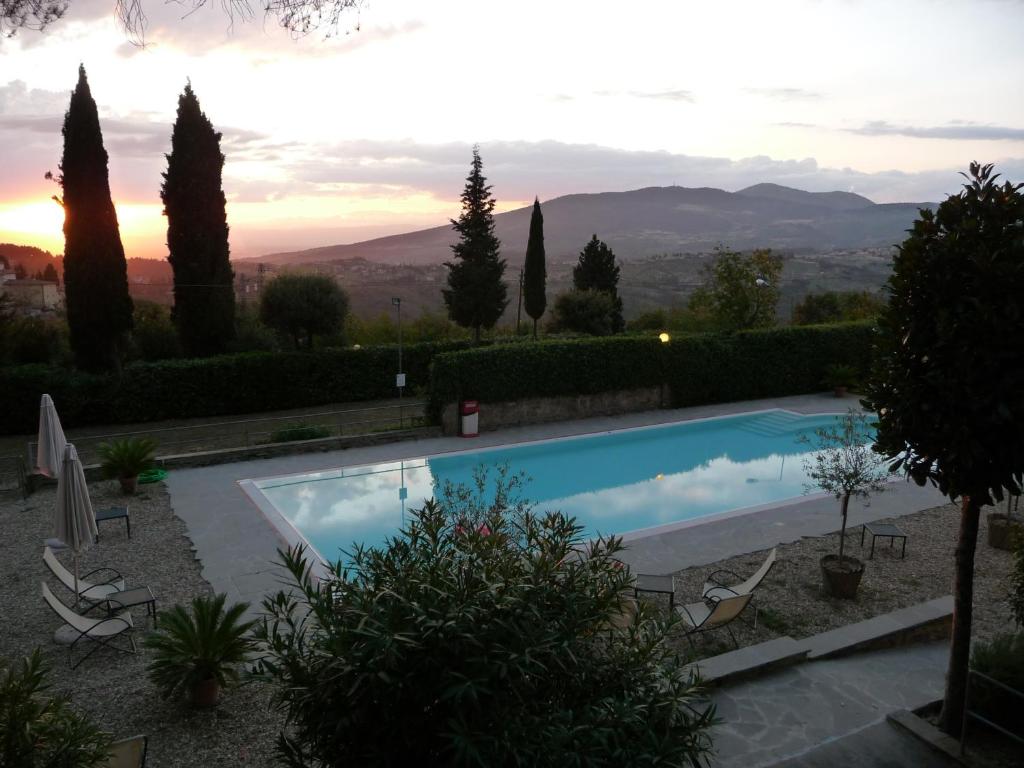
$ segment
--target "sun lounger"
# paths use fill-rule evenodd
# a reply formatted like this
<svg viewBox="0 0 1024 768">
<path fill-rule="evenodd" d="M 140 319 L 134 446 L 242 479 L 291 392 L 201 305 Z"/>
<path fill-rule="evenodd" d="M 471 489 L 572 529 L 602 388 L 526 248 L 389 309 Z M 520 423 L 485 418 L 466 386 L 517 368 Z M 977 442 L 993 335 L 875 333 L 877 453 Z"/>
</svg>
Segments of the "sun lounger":
<svg viewBox="0 0 1024 768">
<path fill-rule="evenodd" d="M 728 597 L 751 594 L 762 582 L 776 562 L 777 550 L 773 549 L 759 569 L 749 578 L 744 581 L 738 581 L 741 577 L 730 571 L 723 569 L 718 570 L 709 575 L 703 587 L 702 596 L 705 600 L 717 601 Z M 730 586 L 725 583 L 726 578 L 735 582 Z"/>
<path fill-rule="evenodd" d="M 134 626 L 130 612 L 126 611 L 118 615 L 98 619 L 80 615 L 57 599 L 44 581 L 40 586 L 44 600 L 59 617 L 78 634 L 68 648 L 68 662 L 74 669 L 101 647 L 109 647 L 124 653 L 135 653 L 136 647 L 132 633 Z M 94 642 L 94 647 L 75 664 L 71 665 L 74 649 L 83 638 Z M 122 635 L 126 635 L 130 645 L 130 651 L 117 646 L 112 642 Z"/>
<path fill-rule="evenodd" d="M 114 742 L 111 746 L 111 756 L 99 768 L 144 768 L 146 760 L 148 743 L 148 737 L 143 735 Z"/>
<path fill-rule="evenodd" d="M 739 617 L 752 598 L 751 594 L 726 597 L 715 602 L 707 601 L 677 607 L 676 612 L 680 615 L 688 640 L 693 644 L 693 635 L 721 628 L 726 628 L 734 644 L 738 649 L 738 643 L 729 625 L 732 621 Z"/>
<path fill-rule="evenodd" d="M 120 573 L 111 568 L 99 568 L 78 577 L 78 597 L 93 605 L 104 602 L 110 595 L 124 590 L 125 583 Z M 73 574 L 65 568 L 55 556 L 50 547 L 46 546 L 43 551 L 43 560 L 53 575 L 71 592 L 75 592 L 75 579 Z M 93 583 L 88 580 L 96 575 L 105 572 L 111 576 L 105 581 Z"/>
</svg>

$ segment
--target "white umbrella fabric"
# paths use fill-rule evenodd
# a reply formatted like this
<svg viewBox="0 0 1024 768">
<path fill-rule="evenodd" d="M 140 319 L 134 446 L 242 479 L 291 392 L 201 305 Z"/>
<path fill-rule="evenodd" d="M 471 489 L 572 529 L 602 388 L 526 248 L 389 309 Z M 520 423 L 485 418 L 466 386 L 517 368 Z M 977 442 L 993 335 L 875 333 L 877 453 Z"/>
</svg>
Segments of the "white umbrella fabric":
<svg viewBox="0 0 1024 768">
<path fill-rule="evenodd" d="M 52 478 L 58 478 L 64 458 L 65 448 L 67 441 L 52 399 L 49 394 L 43 394 L 41 399 L 36 458 L 36 470 L 41 473 Z"/>
<path fill-rule="evenodd" d="M 98 531 L 93 510 L 89 496 L 83 469 L 74 445 L 67 443 L 64 453 L 63 465 L 58 477 L 57 502 L 55 516 L 55 536 L 72 550 L 74 559 L 74 567 L 76 602 L 79 596 L 78 582 L 79 572 L 79 555 L 92 546 L 96 539 Z"/>
</svg>

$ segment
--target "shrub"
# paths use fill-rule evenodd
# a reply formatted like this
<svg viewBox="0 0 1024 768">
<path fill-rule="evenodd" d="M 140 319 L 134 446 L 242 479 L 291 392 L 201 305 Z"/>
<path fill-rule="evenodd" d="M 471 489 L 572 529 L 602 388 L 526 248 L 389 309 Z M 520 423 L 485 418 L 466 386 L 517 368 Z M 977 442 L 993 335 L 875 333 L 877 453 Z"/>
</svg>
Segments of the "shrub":
<svg viewBox="0 0 1024 768">
<path fill-rule="evenodd" d="M 333 563 L 325 580 L 317 581 L 301 548 L 281 554 L 295 585 L 263 603 L 270 616 L 259 635 L 268 650 L 261 662 L 263 674 L 277 684 L 276 699 L 290 726 L 279 738 L 279 750 L 295 764 L 340 765 L 694 765 L 709 752 L 713 711 L 698 705 L 699 682 L 664 640 L 673 623 L 651 619 L 648 605 L 636 607 L 628 593 L 632 576 L 615 558 L 622 545 L 614 538 L 584 545 L 579 525 L 560 514 L 536 515 L 523 503 L 484 503 L 486 517 L 477 523 L 472 511 L 433 500 L 411 515 L 407 526 L 381 549 L 355 548 L 349 567 Z"/>
<path fill-rule="evenodd" d="M 66 322 L 60 318 L 24 317 L 12 317 L 4 326 L 2 337 L 3 348 L 0 352 L 0 357 L 13 365 L 38 364 L 59 365 L 70 361 L 70 350 L 68 342 L 68 331 Z"/>
<path fill-rule="evenodd" d="M 1024 632 L 998 634 L 988 643 L 980 642 L 975 644 L 971 657 L 971 668 L 1020 692 L 1024 692 Z M 1016 732 L 1020 732 L 1020 699 L 980 679 L 971 686 L 971 708 L 992 721 Z"/>
<path fill-rule="evenodd" d="M 677 335 L 664 345 L 654 335 L 554 341 L 527 342 L 440 354 L 434 360 L 431 372 L 429 414 L 436 422 L 445 404 L 469 398 L 487 403 L 534 397 L 554 397 L 669 385 L 673 404 L 677 407 L 818 392 L 827 367 L 839 363 L 852 366 L 860 375 L 867 369 L 871 353 L 872 325 L 868 322 L 836 325 L 780 328 L 741 332 Z"/>
<path fill-rule="evenodd" d="M 133 313 L 132 348 L 133 358 L 144 360 L 160 360 L 181 357 L 181 348 L 177 331 L 171 320 L 170 312 L 168 308 L 154 302 L 143 300 L 135 300 Z"/>
<path fill-rule="evenodd" d="M 309 424 L 304 422 L 300 422 L 283 427 L 272 432 L 269 439 L 270 443 L 307 440 L 330 437 L 330 431 L 327 427 Z"/>
<path fill-rule="evenodd" d="M 143 437 L 122 439 L 98 445 L 98 451 L 102 464 L 103 473 L 108 478 L 129 478 L 136 477 L 142 472 L 152 467 L 157 444 L 153 439 Z"/>
<path fill-rule="evenodd" d="M 0 434 L 30 434 L 38 428 L 38 401 L 42 392 L 51 393 L 65 427 L 252 413 L 289 408 L 395 397 L 396 346 L 367 349 L 329 349 L 312 352 L 253 352 L 207 358 L 141 362 L 125 366 L 120 375 L 87 373 L 40 366 L 7 367 L 0 369 L 0 390 L 4 398 L 4 408 L 0 409 Z M 427 384 L 431 359 L 439 352 L 466 348 L 467 343 L 405 345 L 403 361 L 410 389 Z"/>
<path fill-rule="evenodd" d="M 282 274 L 269 282 L 263 290 L 260 300 L 260 319 L 266 325 L 277 330 L 282 336 L 290 340 L 295 349 L 303 348 L 312 349 L 314 336 L 332 336 L 341 332 L 348 309 L 348 298 L 336 281 L 326 275 L 292 274 Z"/>
<path fill-rule="evenodd" d="M 105 764 L 110 752 L 111 739 L 91 721 L 71 708 L 67 696 L 46 696 L 49 685 L 46 680 L 46 671 L 39 651 L 35 650 L 18 665 L 9 665 L 0 657 L 0 765 L 16 768 L 89 768 Z"/>
<path fill-rule="evenodd" d="M 621 309 L 617 307 L 615 295 L 607 291 L 595 290 L 573 290 L 558 295 L 555 300 L 552 315 L 548 328 L 552 332 L 568 331 L 599 336 L 608 336 L 615 332 L 617 322 L 619 322 Z"/>
<path fill-rule="evenodd" d="M 193 599 L 190 612 L 178 604 L 161 613 L 157 631 L 145 640 L 146 646 L 153 651 L 153 659 L 148 668 L 150 677 L 166 699 L 184 691 L 189 691 L 195 704 L 197 691 L 201 685 L 216 681 L 216 689 L 238 681 L 238 665 L 247 660 L 254 643 L 249 635 L 256 621 L 242 621 L 241 617 L 249 607 L 249 603 L 237 603 L 225 611 L 226 594 L 219 594 L 211 597 L 201 596 Z"/>
</svg>

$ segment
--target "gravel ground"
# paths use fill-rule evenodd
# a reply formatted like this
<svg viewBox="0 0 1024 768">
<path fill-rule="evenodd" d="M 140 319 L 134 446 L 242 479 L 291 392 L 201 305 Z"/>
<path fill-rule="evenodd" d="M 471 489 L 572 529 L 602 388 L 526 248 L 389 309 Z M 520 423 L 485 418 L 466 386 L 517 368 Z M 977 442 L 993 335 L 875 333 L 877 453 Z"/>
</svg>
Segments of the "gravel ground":
<svg viewBox="0 0 1024 768">
<path fill-rule="evenodd" d="M 4 619 L 4 629 L 0 636 L 0 656 L 15 660 L 40 647 L 52 671 L 50 679 L 56 689 L 71 694 L 74 707 L 88 713 L 117 739 L 144 733 L 150 737 L 148 767 L 173 768 L 180 766 L 274 766 L 273 745 L 283 718 L 270 707 L 268 686 L 250 683 L 224 693 L 221 705 L 210 711 L 193 711 L 183 702 L 163 700 L 145 674 L 149 655 L 139 642 L 139 654 L 132 656 L 101 649 L 72 672 L 66 665 L 66 647 L 55 644 L 52 637 L 61 622 L 41 599 L 39 583 L 46 579 L 54 593 L 66 601 L 71 595 L 49 573 L 41 559 L 42 541 L 52 535 L 55 488 L 48 487 L 23 500 L 0 503 L 0 580 L 0 614 Z M 81 573 L 102 566 L 116 567 L 130 586 L 149 585 L 157 599 L 158 609 L 210 592 L 185 535 L 185 524 L 172 513 L 166 488 L 160 484 L 141 487 L 138 495 L 130 499 L 132 538 L 127 540 L 122 520 L 101 523 L 101 541 L 82 557 Z M 125 503 L 115 483 L 93 483 L 89 489 L 95 509 Z M 133 609 L 138 640 L 151 628 L 143 607 Z M 70 557 L 62 554 L 58 557 L 71 568 Z"/>
<path fill-rule="evenodd" d="M 822 537 L 811 537 L 779 546 L 777 563 L 757 591 L 752 605 L 760 608 L 757 629 L 738 621 L 731 625 L 741 647 L 786 635 L 799 639 L 952 593 L 954 570 L 954 554 L 959 522 L 959 508 L 951 504 L 886 521 L 897 524 L 908 536 L 906 558 L 901 560 L 899 542 L 890 550 L 886 539 L 877 540 L 874 559 L 867 560 L 871 538 L 865 538 L 865 549 L 860 549 L 860 526 L 847 531 L 846 554 L 861 559 L 867 565 L 855 601 L 833 599 L 822 594 L 819 560 L 825 554 L 838 554 L 838 532 Z M 987 507 L 983 511 L 975 564 L 973 637 L 983 639 L 997 632 L 1013 629 L 1007 598 L 1012 555 L 987 545 Z M 768 554 L 767 550 L 728 559 L 711 565 L 676 572 L 676 602 L 697 602 L 706 575 L 721 567 L 746 577 L 756 571 Z M 697 656 L 702 658 L 733 649 L 726 630 L 707 633 L 696 640 Z M 683 637 L 676 638 L 679 649 L 689 651 L 689 642 Z M 753 617 L 749 607 L 745 619 Z"/>
</svg>

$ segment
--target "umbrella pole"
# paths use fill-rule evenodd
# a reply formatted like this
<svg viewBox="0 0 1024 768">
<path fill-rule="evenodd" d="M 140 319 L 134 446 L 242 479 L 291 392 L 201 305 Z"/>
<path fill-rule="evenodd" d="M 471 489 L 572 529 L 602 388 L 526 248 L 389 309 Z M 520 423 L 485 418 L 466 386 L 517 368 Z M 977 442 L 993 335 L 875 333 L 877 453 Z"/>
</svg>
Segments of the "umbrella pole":
<svg viewBox="0 0 1024 768">
<path fill-rule="evenodd" d="M 73 555 L 74 563 L 75 593 L 76 597 L 75 608 L 77 609 L 80 601 L 79 588 L 79 567 L 78 552 L 74 551 Z"/>
</svg>

